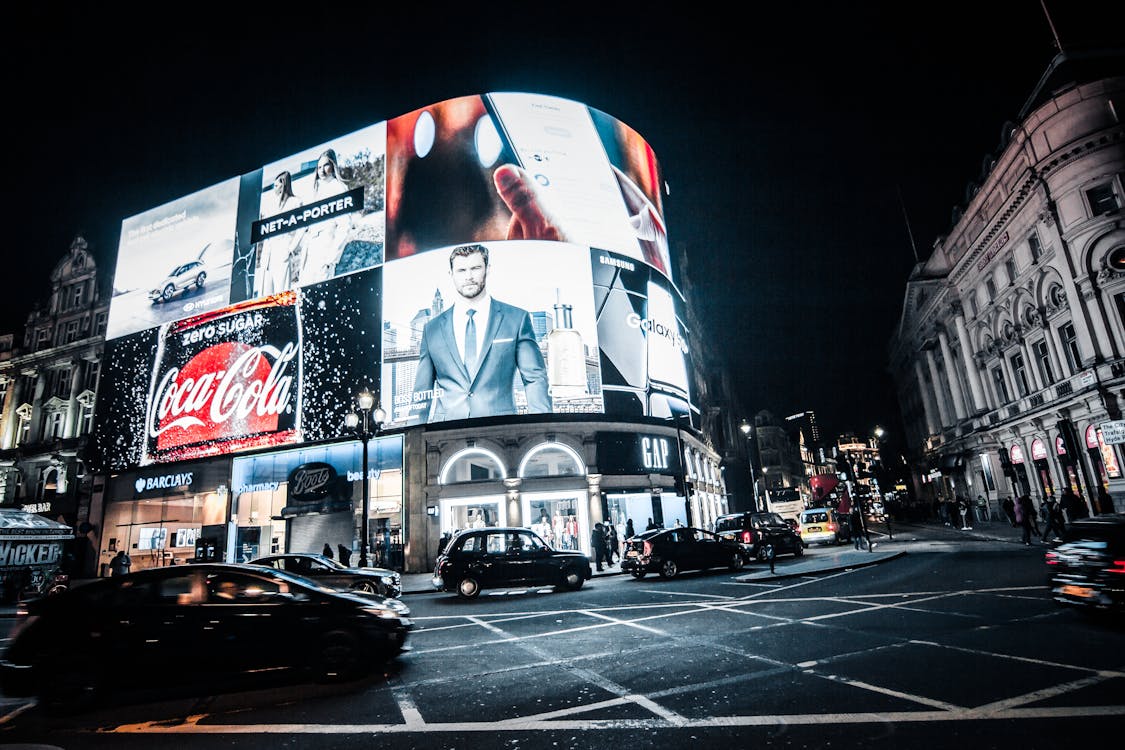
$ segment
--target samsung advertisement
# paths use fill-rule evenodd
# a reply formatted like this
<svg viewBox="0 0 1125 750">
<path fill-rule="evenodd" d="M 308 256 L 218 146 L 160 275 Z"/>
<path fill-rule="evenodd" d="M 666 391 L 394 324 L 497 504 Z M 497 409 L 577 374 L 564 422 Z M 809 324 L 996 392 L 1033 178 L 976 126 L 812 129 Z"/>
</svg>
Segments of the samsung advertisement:
<svg viewBox="0 0 1125 750">
<path fill-rule="evenodd" d="M 663 212 L 663 179 L 653 152 L 637 133 L 612 117 L 574 101 L 533 94 L 496 93 L 448 100 L 320 144 L 123 221 L 108 327 L 105 383 L 112 385 L 98 401 L 96 442 L 109 471 L 340 437 L 356 391 L 366 385 L 378 394 L 390 428 L 516 414 L 587 413 L 693 422 L 689 384 L 691 339 L 672 269 Z"/>
</svg>

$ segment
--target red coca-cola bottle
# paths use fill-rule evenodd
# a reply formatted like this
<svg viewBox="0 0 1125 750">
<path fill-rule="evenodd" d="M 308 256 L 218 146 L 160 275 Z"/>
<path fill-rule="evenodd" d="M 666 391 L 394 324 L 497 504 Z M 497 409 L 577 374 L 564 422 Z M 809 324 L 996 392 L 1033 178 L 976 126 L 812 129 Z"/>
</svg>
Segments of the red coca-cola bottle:
<svg viewBox="0 0 1125 750">
<path fill-rule="evenodd" d="M 224 454 L 253 448 L 294 443 L 301 440 L 301 330 L 297 292 L 291 290 L 162 325 L 146 407 L 146 436 L 142 465 Z"/>
</svg>

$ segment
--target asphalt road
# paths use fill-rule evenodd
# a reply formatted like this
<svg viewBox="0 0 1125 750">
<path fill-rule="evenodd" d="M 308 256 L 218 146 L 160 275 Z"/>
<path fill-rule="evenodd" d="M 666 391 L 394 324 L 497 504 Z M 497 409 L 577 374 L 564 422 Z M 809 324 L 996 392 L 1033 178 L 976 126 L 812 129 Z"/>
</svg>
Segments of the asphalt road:
<svg viewBox="0 0 1125 750">
<path fill-rule="evenodd" d="M 412 651 L 389 664 L 386 673 L 345 685 L 280 684 L 190 697 L 166 694 L 158 672 L 138 678 L 140 690 L 116 704 L 69 716 L 48 715 L 35 705 L 13 708 L 0 726 L 0 742 L 40 742 L 68 748 L 152 747 L 168 741 L 187 748 L 249 747 L 518 748 L 678 747 L 695 743 L 735 743 L 736 747 L 1055 748 L 1086 743 L 1100 747 L 1120 730 L 1125 713 L 1125 630 L 1059 607 L 1048 597 L 1041 549 L 933 529 L 895 531 L 900 553 L 877 565 L 841 567 L 768 578 L 758 572 L 689 574 L 670 580 L 599 576 L 577 592 L 527 591 L 495 593 L 467 603 L 447 594 L 413 594 L 405 597 L 417 622 Z"/>
</svg>

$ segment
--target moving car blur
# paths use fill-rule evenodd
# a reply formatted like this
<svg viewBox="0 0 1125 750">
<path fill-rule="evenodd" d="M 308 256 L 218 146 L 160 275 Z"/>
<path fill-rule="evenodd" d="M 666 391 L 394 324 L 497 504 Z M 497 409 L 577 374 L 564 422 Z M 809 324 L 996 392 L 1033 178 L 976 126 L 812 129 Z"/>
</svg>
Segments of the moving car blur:
<svg viewBox="0 0 1125 750">
<path fill-rule="evenodd" d="M 394 598 L 400 596 L 402 592 L 400 574 L 391 570 L 377 567 L 353 568 L 320 554 L 304 554 L 286 553 L 267 556 L 251 560 L 249 564 L 260 565 L 309 578 L 321 584 L 340 589 L 366 592 Z"/>
<path fill-rule="evenodd" d="M 0 663 L 0 687 L 6 696 L 38 696 L 49 705 L 84 706 L 136 684 L 170 686 L 227 684 L 214 679 L 265 675 L 286 669 L 321 681 L 350 680 L 364 675 L 383 659 L 392 658 L 404 650 L 412 624 L 407 607 L 398 600 L 339 592 L 287 573 L 256 566 L 204 563 L 152 569 L 98 580 L 27 603 Z"/>
<path fill-rule="evenodd" d="M 798 532 L 776 512 L 743 512 L 719 516 L 715 522 L 715 531 L 723 539 L 736 542 L 741 546 L 744 562 L 764 561 L 781 554 L 792 554 L 796 556 L 802 556 L 806 546 Z"/>
<path fill-rule="evenodd" d="M 579 590 L 592 576 L 589 558 L 581 552 L 553 549 L 537 534 L 526 528 L 503 527 L 463 530 L 452 538 L 443 553 L 437 558 L 432 583 L 436 590 L 455 593 L 466 599 L 476 598 L 484 588 L 514 588 L 549 584 L 560 590 Z"/>
<path fill-rule="evenodd" d="M 621 569 L 639 580 L 650 572 L 655 572 L 665 579 L 675 578 L 681 571 L 700 570 L 723 567 L 736 572 L 744 566 L 743 550 L 737 542 L 725 539 L 714 533 L 691 527 L 681 527 L 670 529 L 656 529 L 642 532 L 625 541 L 625 553 L 621 563 Z"/>
<path fill-rule="evenodd" d="M 1092 613 L 1111 613 L 1125 616 L 1125 513 L 1100 515 L 1075 521 L 1067 528 L 1061 541 L 1045 554 L 1045 561 L 1049 570 L 1051 592 L 1056 602 Z"/>
</svg>

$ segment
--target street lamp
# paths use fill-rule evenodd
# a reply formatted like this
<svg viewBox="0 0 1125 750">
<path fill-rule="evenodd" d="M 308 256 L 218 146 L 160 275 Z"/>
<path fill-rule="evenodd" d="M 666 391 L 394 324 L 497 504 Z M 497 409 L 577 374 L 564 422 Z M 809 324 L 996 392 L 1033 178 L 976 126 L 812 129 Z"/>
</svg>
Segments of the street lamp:
<svg viewBox="0 0 1125 750">
<path fill-rule="evenodd" d="M 752 481 L 752 491 L 753 495 L 752 500 L 754 512 L 759 509 L 758 500 L 758 477 L 757 472 L 754 467 L 752 445 L 754 440 L 754 436 L 752 432 L 752 427 L 748 420 L 743 419 L 740 424 L 740 430 L 748 437 L 747 450 L 747 460 Z"/>
<path fill-rule="evenodd" d="M 379 431 L 386 418 L 386 413 L 381 407 L 373 409 L 376 399 L 369 390 L 365 389 L 356 396 L 360 414 L 350 411 L 345 417 L 345 426 L 360 439 L 362 446 L 362 490 L 361 535 L 358 567 L 368 567 L 369 539 L 369 490 L 368 467 L 368 443 Z"/>
</svg>

